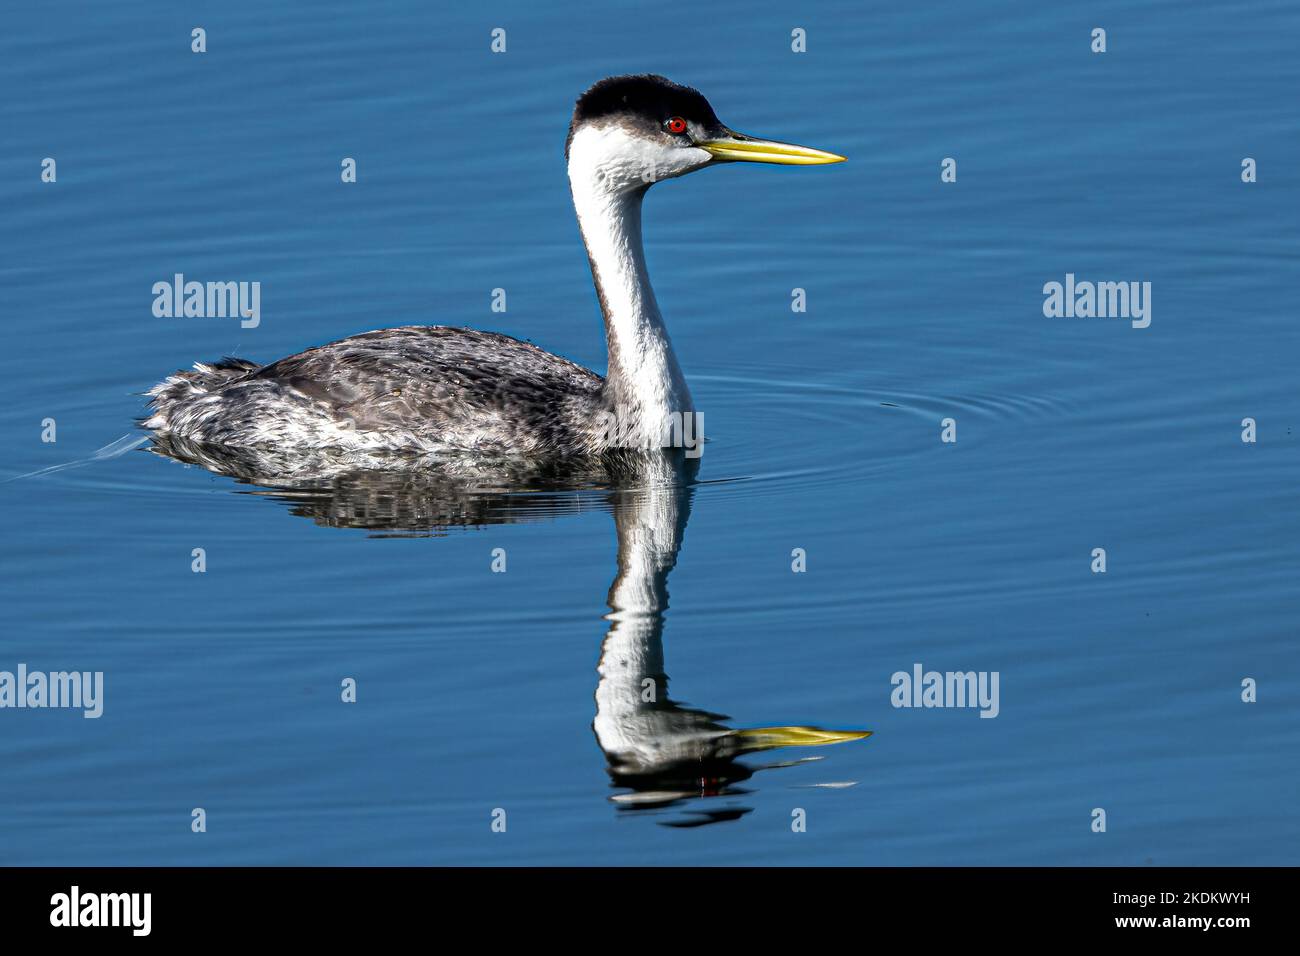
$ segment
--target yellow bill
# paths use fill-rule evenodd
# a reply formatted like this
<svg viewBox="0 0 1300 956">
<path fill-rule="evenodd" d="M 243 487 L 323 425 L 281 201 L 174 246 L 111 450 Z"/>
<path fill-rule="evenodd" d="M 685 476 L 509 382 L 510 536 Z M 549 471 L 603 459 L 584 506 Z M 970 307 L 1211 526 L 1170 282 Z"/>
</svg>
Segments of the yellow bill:
<svg viewBox="0 0 1300 956">
<path fill-rule="evenodd" d="M 841 731 L 801 726 L 744 729 L 733 731 L 734 735 L 740 737 L 745 743 L 745 750 L 750 751 L 796 746 L 820 746 L 858 740 L 871 736 L 871 731 Z"/>
<path fill-rule="evenodd" d="M 787 165 L 819 165 L 843 162 L 846 158 L 837 154 L 799 145 L 744 137 L 737 134 L 736 138 L 727 138 L 695 143 L 698 147 L 706 150 L 716 159 L 728 161 L 769 163 Z"/>
</svg>

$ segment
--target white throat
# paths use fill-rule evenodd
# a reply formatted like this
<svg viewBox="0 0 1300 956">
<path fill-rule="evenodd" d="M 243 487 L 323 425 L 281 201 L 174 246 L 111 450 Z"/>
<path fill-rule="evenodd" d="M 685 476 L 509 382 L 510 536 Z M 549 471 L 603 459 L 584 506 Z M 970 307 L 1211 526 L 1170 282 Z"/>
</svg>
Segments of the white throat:
<svg viewBox="0 0 1300 956">
<path fill-rule="evenodd" d="M 657 178 L 681 174 L 673 169 L 660 169 L 657 176 L 652 175 L 657 157 L 616 124 L 604 128 L 585 127 L 576 131 L 570 145 L 568 171 L 576 212 L 604 313 L 609 360 L 606 389 L 608 404 L 653 435 L 674 415 L 684 416 L 695 409 L 650 284 L 643 250 L 641 224 L 642 199 L 648 185 Z"/>
</svg>

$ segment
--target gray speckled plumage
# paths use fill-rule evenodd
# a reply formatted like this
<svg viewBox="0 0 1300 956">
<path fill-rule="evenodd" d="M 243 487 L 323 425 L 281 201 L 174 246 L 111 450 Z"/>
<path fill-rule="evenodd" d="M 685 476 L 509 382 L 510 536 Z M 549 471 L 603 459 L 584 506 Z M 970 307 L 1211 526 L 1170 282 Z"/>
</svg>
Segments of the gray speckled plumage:
<svg viewBox="0 0 1300 956">
<path fill-rule="evenodd" d="M 574 456 L 592 452 L 594 420 L 603 404 L 604 379 L 587 369 L 510 336 L 465 328 L 408 326 L 354 335 L 262 366 L 236 358 L 176 373 L 151 390 L 151 414 L 144 427 L 193 441 L 226 446 L 331 448 L 350 453 L 391 453 L 420 456 L 459 452 L 510 457 Z"/>
</svg>

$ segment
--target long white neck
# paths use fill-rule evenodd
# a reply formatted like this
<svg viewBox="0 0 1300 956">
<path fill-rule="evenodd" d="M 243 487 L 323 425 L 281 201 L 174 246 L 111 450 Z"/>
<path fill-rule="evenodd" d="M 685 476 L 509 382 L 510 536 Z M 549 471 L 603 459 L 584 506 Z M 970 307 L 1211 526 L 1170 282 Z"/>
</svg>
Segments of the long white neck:
<svg viewBox="0 0 1300 956">
<path fill-rule="evenodd" d="M 569 176 L 580 229 L 587 250 L 604 315 L 609 358 L 606 389 L 607 403 L 647 430 L 642 434 L 657 434 L 671 415 L 685 415 L 695 410 L 647 275 L 640 222 L 645 185 L 627 181 L 631 171 L 626 157 L 612 156 L 600 131 L 584 130 L 571 143 Z"/>
</svg>

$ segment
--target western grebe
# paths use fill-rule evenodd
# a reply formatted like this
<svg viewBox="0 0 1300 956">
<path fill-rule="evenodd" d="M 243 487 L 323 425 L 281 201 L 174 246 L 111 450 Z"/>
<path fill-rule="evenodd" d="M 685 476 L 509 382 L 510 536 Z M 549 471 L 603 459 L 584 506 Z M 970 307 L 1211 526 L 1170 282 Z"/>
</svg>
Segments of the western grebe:
<svg viewBox="0 0 1300 956">
<path fill-rule="evenodd" d="M 611 416 L 617 416 L 619 437 L 654 446 L 668 425 L 696 412 L 647 277 L 641 234 L 641 203 L 650 185 L 712 165 L 733 162 L 811 165 L 841 162 L 844 157 L 814 149 L 741 135 L 721 123 L 703 94 L 658 75 L 637 75 L 603 79 L 578 98 L 567 135 L 566 156 L 572 196 L 605 323 L 609 367 L 605 377 L 510 336 L 465 328 L 410 326 L 366 332 L 263 365 L 231 358 L 174 374 L 149 391 L 151 414 L 142 424 L 167 438 L 251 450 L 266 448 L 281 457 L 295 449 L 336 449 L 346 454 L 411 454 L 422 457 L 457 451 L 498 457 L 561 458 L 599 454 L 609 448 Z"/>
</svg>

